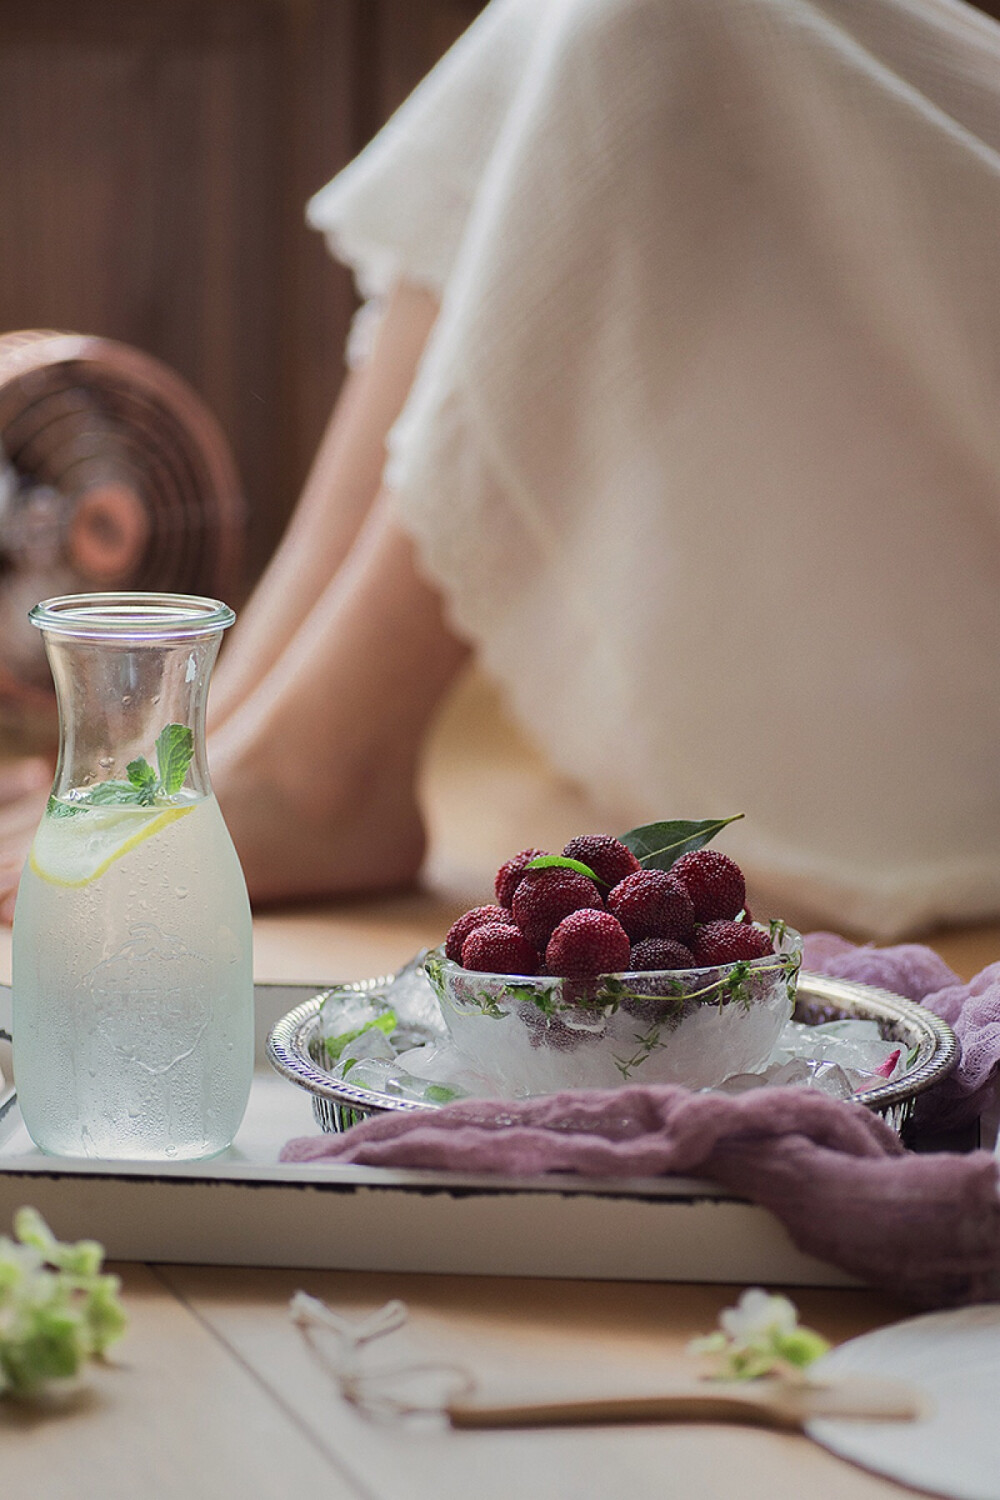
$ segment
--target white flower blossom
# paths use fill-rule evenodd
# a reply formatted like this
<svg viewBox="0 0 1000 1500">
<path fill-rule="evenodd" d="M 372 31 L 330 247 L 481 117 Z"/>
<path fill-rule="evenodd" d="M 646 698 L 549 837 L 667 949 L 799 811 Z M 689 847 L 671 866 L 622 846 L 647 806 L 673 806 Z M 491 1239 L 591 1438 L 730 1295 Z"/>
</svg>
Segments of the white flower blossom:
<svg viewBox="0 0 1000 1500">
<path fill-rule="evenodd" d="M 717 1367 L 717 1378 L 745 1380 L 777 1375 L 787 1379 L 801 1380 L 803 1371 L 830 1346 L 821 1334 L 800 1324 L 796 1307 L 788 1298 L 753 1287 L 742 1293 L 736 1306 L 721 1311 L 717 1331 L 690 1342 L 687 1347 L 691 1354 L 714 1356 Z"/>
<path fill-rule="evenodd" d="M 742 1293 L 735 1307 L 723 1310 L 718 1321 L 725 1332 L 735 1343 L 746 1346 L 768 1340 L 773 1335 L 791 1333 L 797 1325 L 797 1312 L 793 1303 L 786 1297 L 767 1293 L 759 1288 L 751 1288 Z"/>
</svg>

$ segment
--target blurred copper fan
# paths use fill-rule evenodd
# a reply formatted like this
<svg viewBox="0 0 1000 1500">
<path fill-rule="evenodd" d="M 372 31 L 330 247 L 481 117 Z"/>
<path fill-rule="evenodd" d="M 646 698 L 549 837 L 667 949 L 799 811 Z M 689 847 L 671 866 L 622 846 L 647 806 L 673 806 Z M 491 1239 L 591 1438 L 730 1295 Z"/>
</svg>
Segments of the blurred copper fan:
<svg viewBox="0 0 1000 1500">
<path fill-rule="evenodd" d="M 230 598 L 238 583 L 244 508 L 232 456 L 219 427 L 199 397 L 168 367 L 128 346 L 95 337 L 32 330 L 0 336 L 0 752 L 50 748 L 54 742 L 56 720 L 50 677 L 39 633 L 27 623 L 27 610 L 40 599 L 56 594 L 105 589 L 153 589 Z"/>
</svg>

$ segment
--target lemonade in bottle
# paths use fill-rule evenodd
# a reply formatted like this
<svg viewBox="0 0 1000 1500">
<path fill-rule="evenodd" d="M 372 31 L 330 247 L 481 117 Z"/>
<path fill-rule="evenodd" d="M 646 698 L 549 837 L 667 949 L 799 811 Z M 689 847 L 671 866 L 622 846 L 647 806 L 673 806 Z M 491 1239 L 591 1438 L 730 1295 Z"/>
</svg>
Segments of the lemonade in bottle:
<svg viewBox="0 0 1000 1500">
<path fill-rule="evenodd" d="M 250 909 L 238 859 L 211 789 L 204 747 L 205 708 L 212 665 L 233 612 L 218 601 L 177 595 L 123 593 L 68 596 L 37 605 L 30 618 L 44 633 L 60 710 L 60 751 L 52 794 L 36 835 L 19 888 L 13 931 L 13 1020 L 15 1081 L 24 1122 L 34 1142 L 47 1153 L 69 1156 L 178 1161 L 215 1155 L 231 1143 L 246 1108 L 253 1068 L 253 996 Z"/>
</svg>

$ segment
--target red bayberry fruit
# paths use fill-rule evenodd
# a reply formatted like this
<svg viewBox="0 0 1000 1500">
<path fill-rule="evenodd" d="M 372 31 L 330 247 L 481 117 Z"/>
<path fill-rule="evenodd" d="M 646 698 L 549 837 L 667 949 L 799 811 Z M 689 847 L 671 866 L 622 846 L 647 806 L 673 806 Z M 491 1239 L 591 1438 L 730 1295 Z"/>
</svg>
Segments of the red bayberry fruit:
<svg viewBox="0 0 1000 1500">
<path fill-rule="evenodd" d="M 693 930 L 695 919 L 694 906 L 686 889 L 667 872 L 655 870 L 639 870 L 626 877 L 608 894 L 607 907 L 617 918 L 634 941 L 647 937 L 663 937 L 685 942 Z"/>
<path fill-rule="evenodd" d="M 462 946 L 467 936 L 476 928 L 487 924 L 500 922 L 509 924 L 511 920 L 511 913 L 498 905 L 490 904 L 474 908 L 461 915 L 453 924 L 447 934 L 444 945 L 446 956 L 454 962 L 461 962 Z"/>
<path fill-rule="evenodd" d="M 516 926 L 509 922 L 493 922 L 473 929 L 466 938 L 462 948 L 461 961 L 463 967 L 471 971 L 517 975 L 534 975 L 539 965 L 539 955 Z"/>
<path fill-rule="evenodd" d="M 652 937 L 643 939 L 634 945 L 631 951 L 629 966 L 632 971 L 674 970 L 694 967 L 695 963 L 693 955 L 687 946 L 673 939 Z"/>
<path fill-rule="evenodd" d="M 564 848 L 563 855 L 580 861 L 587 865 L 607 888 L 612 888 L 627 876 L 639 870 L 641 866 L 633 853 L 616 838 L 610 835 L 595 834 L 575 837 Z"/>
<path fill-rule="evenodd" d="M 716 850 L 703 848 L 686 853 L 671 867 L 670 875 L 686 888 L 693 902 L 696 922 L 705 923 L 720 919 L 734 919 L 745 905 L 746 896 L 744 876 L 738 865 L 730 857 Z"/>
<path fill-rule="evenodd" d="M 628 936 L 618 920 L 607 912 L 591 908 L 577 910 L 564 917 L 551 935 L 545 953 L 546 964 L 550 974 L 572 979 L 584 979 L 607 973 L 614 973 L 626 970 L 631 956 Z"/>
<path fill-rule="evenodd" d="M 512 909 L 514 920 L 526 937 L 539 952 L 543 952 L 550 936 L 564 917 L 581 908 L 603 909 L 603 902 L 594 882 L 577 872 L 564 868 L 556 867 L 526 872 L 515 890 Z"/>
<path fill-rule="evenodd" d="M 545 855 L 547 851 L 535 848 L 529 848 L 523 850 L 500 866 L 495 878 L 495 894 L 498 902 L 507 909 L 511 908 L 514 892 L 525 872 L 525 868 L 531 859 Z"/>
<path fill-rule="evenodd" d="M 696 929 L 692 950 L 697 966 L 702 967 L 722 965 L 741 960 L 751 960 L 772 954 L 774 950 L 768 935 L 762 929 L 743 922 L 721 919 L 706 923 Z"/>
</svg>

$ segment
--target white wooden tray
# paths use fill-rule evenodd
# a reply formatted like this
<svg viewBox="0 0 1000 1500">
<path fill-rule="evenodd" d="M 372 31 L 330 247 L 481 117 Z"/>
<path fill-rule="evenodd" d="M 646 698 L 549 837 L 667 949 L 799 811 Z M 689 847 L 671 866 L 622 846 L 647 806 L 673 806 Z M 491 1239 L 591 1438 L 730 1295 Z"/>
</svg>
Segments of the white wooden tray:
<svg viewBox="0 0 1000 1500">
<path fill-rule="evenodd" d="M 799 1252 L 773 1215 L 709 1184 L 682 1178 L 599 1181 L 552 1176 L 524 1179 L 278 1162 L 281 1146 L 292 1136 L 316 1133 L 309 1095 L 272 1072 L 263 1055 L 267 1033 L 275 1021 L 322 986 L 261 985 L 256 988 L 258 1067 L 246 1117 L 232 1149 L 207 1163 L 157 1165 L 65 1160 L 38 1153 L 25 1130 L 12 1088 L 0 1100 L 0 1233 L 8 1230 L 14 1211 L 24 1203 L 38 1208 L 61 1238 L 96 1237 L 114 1260 L 519 1276 L 836 1286 L 858 1284 L 839 1270 Z M 10 990 L 0 985 L 0 1029 L 10 1030 Z M 0 1043 L 0 1067 L 11 1077 L 9 1047 Z"/>
</svg>

